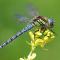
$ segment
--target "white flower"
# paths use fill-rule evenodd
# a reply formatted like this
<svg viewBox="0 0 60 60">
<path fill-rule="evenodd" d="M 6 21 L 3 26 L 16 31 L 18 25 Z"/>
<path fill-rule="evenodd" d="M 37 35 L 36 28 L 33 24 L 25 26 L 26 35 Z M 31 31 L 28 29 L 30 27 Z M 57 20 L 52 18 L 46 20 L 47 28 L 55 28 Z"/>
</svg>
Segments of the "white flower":
<svg viewBox="0 0 60 60">
<path fill-rule="evenodd" d="M 36 53 L 34 53 L 30 55 L 29 54 L 27 60 L 32 60 L 36 57 Z"/>
<path fill-rule="evenodd" d="M 20 58 L 20 60 L 25 60 L 22 58 Z"/>
</svg>

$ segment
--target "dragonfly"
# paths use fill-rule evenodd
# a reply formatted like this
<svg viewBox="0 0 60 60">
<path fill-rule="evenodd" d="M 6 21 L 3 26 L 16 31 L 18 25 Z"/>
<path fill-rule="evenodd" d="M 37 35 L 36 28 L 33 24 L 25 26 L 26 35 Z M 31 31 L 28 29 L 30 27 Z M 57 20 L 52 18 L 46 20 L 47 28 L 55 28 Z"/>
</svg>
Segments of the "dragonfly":
<svg viewBox="0 0 60 60">
<path fill-rule="evenodd" d="M 34 7 L 30 6 L 28 8 L 29 14 L 34 18 L 31 19 L 20 15 L 16 15 L 17 18 L 22 22 L 27 22 L 28 24 L 28 22 L 30 23 L 25 26 L 27 27 L 25 27 L 20 31 L 18 32 L 13 36 L 6 41 L 2 44 L 1 43 L 0 48 L 3 48 L 4 47 L 13 41 L 18 37 L 24 33 L 30 30 L 35 26 L 37 25 L 37 22 L 40 26 L 42 22 L 43 25 L 45 25 L 45 27 L 49 28 L 53 27 L 54 23 L 54 20 L 52 19 L 45 19 L 45 17 L 44 16 L 40 16 L 38 12 Z"/>
</svg>

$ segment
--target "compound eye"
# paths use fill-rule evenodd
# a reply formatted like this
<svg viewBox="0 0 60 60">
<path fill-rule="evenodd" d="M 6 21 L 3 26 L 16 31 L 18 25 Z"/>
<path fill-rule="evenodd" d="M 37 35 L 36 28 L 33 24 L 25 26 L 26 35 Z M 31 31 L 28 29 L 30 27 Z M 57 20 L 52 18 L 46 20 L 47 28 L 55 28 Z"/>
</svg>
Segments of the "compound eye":
<svg viewBox="0 0 60 60">
<path fill-rule="evenodd" d="M 51 28 L 55 27 L 54 26 L 54 19 L 50 18 L 49 17 L 48 22 Z"/>
</svg>

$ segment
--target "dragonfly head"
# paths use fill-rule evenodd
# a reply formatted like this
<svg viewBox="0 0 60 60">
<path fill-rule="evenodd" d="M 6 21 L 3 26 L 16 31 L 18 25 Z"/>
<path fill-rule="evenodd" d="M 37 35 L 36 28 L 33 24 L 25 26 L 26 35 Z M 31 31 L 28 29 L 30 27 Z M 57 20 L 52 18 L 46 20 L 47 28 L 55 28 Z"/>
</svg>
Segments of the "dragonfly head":
<svg viewBox="0 0 60 60">
<path fill-rule="evenodd" d="M 48 23 L 51 29 L 52 28 L 54 27 L 54 19 L 53 18 L 49 18 L 48 21 Z"/>
</svg>

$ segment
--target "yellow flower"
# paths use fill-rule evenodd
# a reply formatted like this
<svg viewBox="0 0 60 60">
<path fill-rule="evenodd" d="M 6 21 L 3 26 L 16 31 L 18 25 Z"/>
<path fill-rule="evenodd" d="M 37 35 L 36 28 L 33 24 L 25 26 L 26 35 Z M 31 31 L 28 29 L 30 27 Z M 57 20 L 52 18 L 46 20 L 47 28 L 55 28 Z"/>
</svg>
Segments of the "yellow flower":
<svg viewBox="0 0 60 60">
<path fill-rule="evenodd" d="M 46 29 L 44 33 L 39 32 L 41 31 L 39 30 L 33 34 L 32 30 L 31 32 L 30 30 L 29 34 L 31 38 L 31 46 L 33 46 L 37 47 L 38 45 L 42 48 L 44 48 L 46 44 L 50 42 L 52 38 L 54 38 L 55 37 L 53 33 L 48 29 L 47 30 Z M 42 34 L 46 36 L 42 37 L 41 36 L 43 35 Z M 40 38 L 39 39 L 39 37 L 40 37 Z"/>
</svg>

